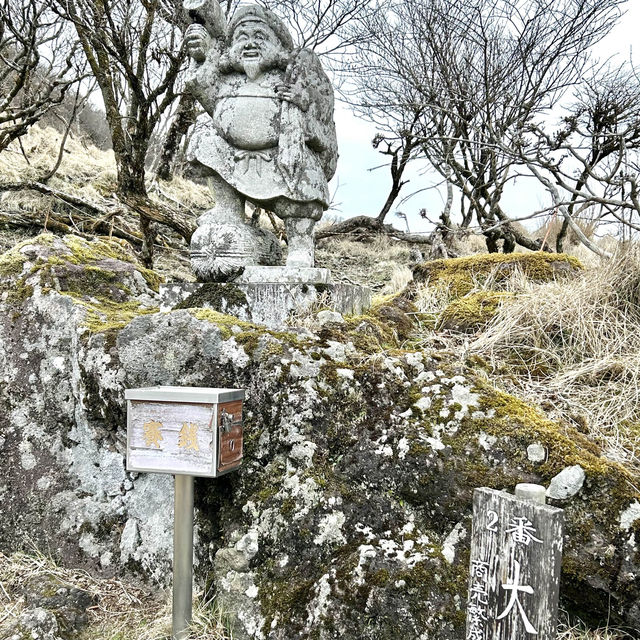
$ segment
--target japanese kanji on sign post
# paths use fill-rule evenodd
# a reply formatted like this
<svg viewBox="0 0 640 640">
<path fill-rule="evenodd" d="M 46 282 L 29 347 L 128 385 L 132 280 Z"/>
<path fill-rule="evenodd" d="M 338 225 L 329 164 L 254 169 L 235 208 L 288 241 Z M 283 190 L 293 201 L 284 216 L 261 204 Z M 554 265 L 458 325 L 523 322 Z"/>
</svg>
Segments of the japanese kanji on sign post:
<svg viewBox="0 0 640 640">
<path fill-rule="evenodd" d="M 186 640 L 192 612 L 193 552 L 193 496 L 194 476 L 217 477 L 238 468 L 242 463 L 243 441 L 242 414 L 244 391 L 236 389 L 180 387 L 167 386 L 126 390 L 127 410 L 127 471 L 170 473 L 175 475 L 174 516 L 173 640 Z"/>
<path fill-rule="evenodd" d="M 521 499 L 503 492 L 481 487 L 474 492 L 474 501 L 466 640 L 556 640 L 557 612 L 562 545 L 563 513 L 561 509 Z"/>
</svg>

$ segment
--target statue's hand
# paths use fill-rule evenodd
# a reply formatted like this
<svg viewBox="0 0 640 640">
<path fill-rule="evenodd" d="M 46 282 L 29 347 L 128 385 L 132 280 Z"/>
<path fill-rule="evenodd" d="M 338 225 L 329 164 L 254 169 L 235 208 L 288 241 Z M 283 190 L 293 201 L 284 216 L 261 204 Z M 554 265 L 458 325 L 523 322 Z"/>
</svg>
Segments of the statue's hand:
<svg viewBox="0 0 640 640">
<path fill-rule="evenodd" d="M 200 63 L 204 61 L 211 42 L 211 38 L 203 25 L 199 24 L 191 24 L 185 32 L 183 41 L 187 54 L 197 62 Z"/>
<path fill-rule="evenodd" d="M 307 111 L 310 103 L 310 99 L 307 91 L 299 86 L 299 85 L 287 83 L 282 83 L 275 86 L 276 95 L 281 99 L 296 105 L 303 111 Z"/>
</svg>

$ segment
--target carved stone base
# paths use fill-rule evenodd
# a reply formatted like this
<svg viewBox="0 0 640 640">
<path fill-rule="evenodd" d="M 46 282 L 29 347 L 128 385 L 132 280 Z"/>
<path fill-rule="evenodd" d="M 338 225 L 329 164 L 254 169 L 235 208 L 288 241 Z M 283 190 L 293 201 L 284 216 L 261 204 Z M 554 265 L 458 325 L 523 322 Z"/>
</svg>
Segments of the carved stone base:
<svg viewBox="0 0 640 640">
<path fill-rule="evenodd" d="M 161 311 L 168 311 L 179 308 L 207 308 L 235 316 L 242 320 L 249 321 L 275 329 L 282 328 L 292 312 L 305 310 L 318 301 L 343 314 L 358 314 L 368 309 L 371 303 L 371 293 L 369 289 L 358 285 L 346 284 L 328 284 L 315 282 L 235 282 L 231 283 L 172 283 L 160 285 Z M 321 269 L 312 269 L 319 272 L 329 271 Z"/>
<path fill-rule="evenodd" d="M 320 284 L 324 285 L 333 284 L 330 270 L 325 268 L 305 267 L 273 266 L 247 266 L 243 272 L 234 282 L 243 284 L 250 283 L 257 283 L 310 284 Z"/>
</svg>

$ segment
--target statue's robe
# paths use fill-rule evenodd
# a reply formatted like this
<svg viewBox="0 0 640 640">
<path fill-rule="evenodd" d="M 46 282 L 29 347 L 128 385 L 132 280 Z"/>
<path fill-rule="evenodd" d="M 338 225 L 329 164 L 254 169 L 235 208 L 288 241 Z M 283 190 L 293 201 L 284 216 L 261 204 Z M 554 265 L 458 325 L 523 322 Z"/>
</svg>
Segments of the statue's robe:
<svg viewBox="0 0 640 640">
<path fill-rule="evenodd" d="M 333 119 L 333 90 L 315 54 L 305 49 L 292 52 L 287 70 L 271 69 L 252 82 L 245 74 L 236 71 L 208 76 L 198 83 L 198 75 L 191 84 L 207 112 L 198 118 L 187 153 L 189 160 L 198 162 L 214 171 L 239 192 L 254 202 L 267 202 L 280 196 L 296 202 L 319 202 L 325 210 L 329 204 L 328 180 L 335 174 L 337 158 L 336 134 Z M 307 110 L 277 97 L 275 87 L 284 82 L 291 83 L 304 90 L 310 100 Z"/>
</svg>

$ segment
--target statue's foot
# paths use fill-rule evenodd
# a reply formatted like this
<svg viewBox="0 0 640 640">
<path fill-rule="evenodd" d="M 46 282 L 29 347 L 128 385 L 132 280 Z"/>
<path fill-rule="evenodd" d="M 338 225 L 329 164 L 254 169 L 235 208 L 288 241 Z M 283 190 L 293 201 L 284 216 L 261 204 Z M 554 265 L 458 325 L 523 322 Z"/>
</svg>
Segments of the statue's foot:
<svg viewBox="0 0 640 640">
<path fill-rule="evenodd" d="M 216 223 L 201 225 L 193 234 L 190 246 L 190 254 L 192 269 L 200 282 L 229 282 L 242 273 L 247 266 L 259 265 L 279 265 L 282 254 L 278 240 L 268 231 L 261 229 L 255 229 L 245 224 Z"/>
<path fill-rule="evenodd" d="M 288 242 L 288 253 L 286 263 L 286 267 L 314 267 L 314 233 L 315 221 L 307 218 L 288 218 L 285 220 Z"/>
</svg>

